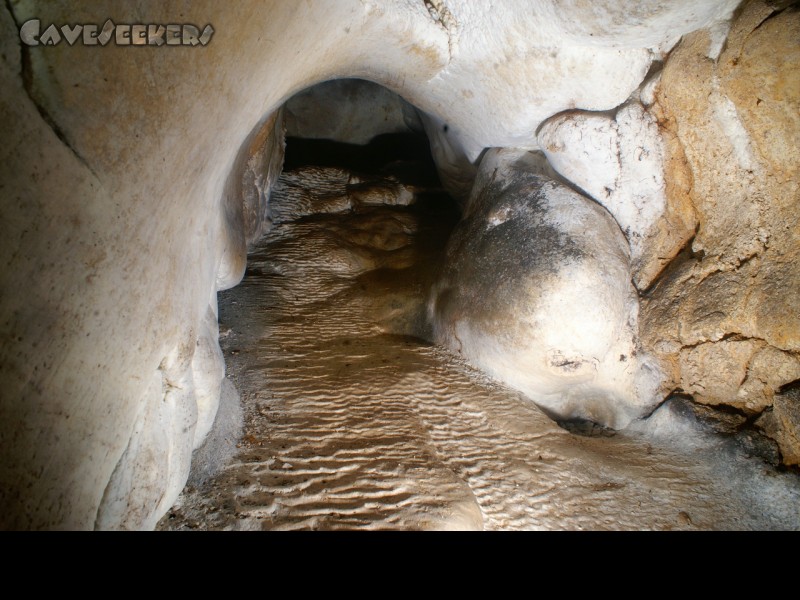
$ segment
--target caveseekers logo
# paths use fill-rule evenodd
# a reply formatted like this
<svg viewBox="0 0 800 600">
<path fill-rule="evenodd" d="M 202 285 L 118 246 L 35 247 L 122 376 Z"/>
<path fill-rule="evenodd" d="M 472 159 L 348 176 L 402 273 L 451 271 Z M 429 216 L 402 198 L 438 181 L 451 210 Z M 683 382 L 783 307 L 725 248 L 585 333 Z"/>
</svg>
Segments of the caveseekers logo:
<svg viewBox="0 0 800 600">
<path fill-rule="evenodd" d="M 61 27 L 51 24 L 43 30 L 40 19 L 33 19 L 24 23 L 20 29 L 20 39 L 26 46 L 56 46 L 63 42 L 71 46 L 79 43 L 85 46 L 105 46 L 113 41 L 118 46 L 206 46 L 210 41 L 214 33 L 213 27 L 207 24 L 201 32 L 198 27 L 188 24 L 116 24 L 109 18 L 101 28 L 95 24 L 62 25 Z"/>
</svg>

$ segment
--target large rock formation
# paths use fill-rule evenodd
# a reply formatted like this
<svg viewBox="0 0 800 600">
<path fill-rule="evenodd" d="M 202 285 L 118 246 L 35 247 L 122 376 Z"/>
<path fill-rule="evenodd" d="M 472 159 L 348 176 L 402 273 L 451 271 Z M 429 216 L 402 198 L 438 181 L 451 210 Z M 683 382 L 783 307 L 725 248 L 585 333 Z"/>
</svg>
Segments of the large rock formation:
<svg viewBox="0 0 800 600">
<path fill-rule="evenodd" d="M 485 154 L 462 221 L 452 235 L 441 275 L 433 289 L 429 309 L 436 341 L 460 353 L 493 376 L 521 390 L 553 414 L 564 419 L 582 418 L 618 428 L 641 416 L 660 399 L 654 395 L 660 379 L 635 341 L 639 301 L 631 282 L 628 245 L 611 215 L 593 201 L 538 173 L 524 153 L 492 149 Z"/>
<path fill-rule="evenodd" d="M 643 298 L 642 332 L 645 344 L 657 352 L 670 375 L 664 387 L 683 389 L 701 403 L 733 405 L 751 415 L 765 410 L 781 387 L 800 378 L 800 181 L 800 76 L 795 66 L 800 63 L 800 14 L 794 6 L 780 12 L 768 3 L 752 2 L 744 6 L 726 38 L 705 30 L 687 35 L 670 56 L 654 92 L 652 111 L 672 141 L 665 179 L 684 179 L 687 168 L 690 175 L 688 190 L 673 189 L 667 201 L 684 206 L 687 196 L 696 214 L 697 230 L 690 243 Z M 775 414 L 800 412 L 794 396 L 787 396 Z M 778 420 L 770 429 L 796 427 L 797 416 Z M 797 430 L 777 434 L 777 440 L 797 440 Z M 795 464 L 798 447 L 783 452 Z"/>
<path fill-rule="evenodd" d="M 609 210 L 625 234 L 630 246 L 634 282 L 639 291 L 648 288 L 656 277 L 694 234 L 696 223 L 691 204 L 682 200 L 683 196 L 674 193 L 667 203 L 667 190 L 674 188 L 675 176 L 668 182 L 665 178 L 665 164 L 666 144 L 655 118 L 636 99 L 626 103 L 611 115 L 579 111 L 571 111 L 553 117 L 540 128 L 538 139 L 551 165 L 563 176 Z"/>
<path fill-rule="evenodd" d="M 731 357 L 750 356 L 740 405 L 752 411 L 767 405 L 776 386 L 796 376 L 797 315 L 797 143 L 796 76 L 786 55 L 796 49 L 796 12 L 788 10 L 773 18 L 763 3 L 749 4 L 738 20 L 718 61 L 706 58 L 710 45 L 720 49 L 726 35 L 717 27 L 739 3 L 733 0 L 620 3 L 610 0 L 591 3 L 517 0 L 496 4 L 455 0 L 311 3 L 241 1 L 226 6 L 209 0 L 169 3 L 141 1 L 134 18 L 113 0 L 84 3 L 7 1 L 0 9 L 0 123 L 4 152 L 0 167 L 2 203 L 0 333 L 1 404 L 0 526 L 7 528 L 147 528 L 164 512 L 186 479 L 191 450 L 200 444 L 215 412 L 222 371 L 215 339 L 216 291 L 236 284 L 244 272 L 247 245 L 269 227 L 268 191 L 280 166 L 282 123 L 277 110 L 290 96 L 319 82 L 345 77 L 363 78 L 384 85 L 421 110 L 447 185 L 465 198 L 481 153 L 488 147 L 538 148 L 537 129 L 547 119 L 569 110 L 616 111 L 642 83 L 647 73 L 687 33 L 713 25 L 715 33 L 688 36 L 667 62 L 651 108 L 664 140 L 666 215 L 673 210 L 681 230 L 664 238 L 670 248 L 693 227 L 676 195 L 691 199 L 700 227 L 692 245 L 648 293 L 642 334 L 669 371 L 670 384 L 688 388 L 708 370 L 692 358 L 706 343 L 729 342 Z M 190 47 L 69 44 L 28 46 L 20 41 L 19 28 L 30 19 L 40 18 L 42 35 L 49 25 L 104 24 L 109 17 L 122 22 L 213 24 L 211 42 Z M 629 286 L 615 292 L 628 311 Z M 643 114 L 631 104 L 632 124 Z"/>
</svg>

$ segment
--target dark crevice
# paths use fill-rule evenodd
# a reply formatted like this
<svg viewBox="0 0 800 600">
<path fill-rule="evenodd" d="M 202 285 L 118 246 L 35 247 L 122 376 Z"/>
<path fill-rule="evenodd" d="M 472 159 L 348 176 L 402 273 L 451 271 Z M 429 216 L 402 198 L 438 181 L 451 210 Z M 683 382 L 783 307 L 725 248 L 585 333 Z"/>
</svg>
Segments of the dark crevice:
<svg viewBox="0 0 800 600">
<path fill-rule="evenodd" d="M 755 423 L 760 418 L 768 411 L 772 411 L 772 406 L 769 406 L 759 412 L 752 414 L 748 414 L 743 411 L 739 411 L 745 418 L 745 420 L 740 427 L 740 431 L 743 430 L 752 428 L 756 426 Z M 725 411 L 736 410 L 735 408 L 727 405 L 720 405 L 714 408 Z"/>
<path fill-rule="evenodd" d="M 753 415 L 750 415 L 745 411 L 734 406 L 723 404 L 719 405 L 715 405 L 714 409 L 724 413 L 732 415 L 737 415 L 748 419 Z"/>
<path fill-rule="evenodd" d="M 792 351 L 775 345 L 766 339 L 752 335 L 747 335 L 740 332 L 732 331 L 734 332 L 727 332 L 718 339 L 709 339 L 699 340 L 694 342 L 681 345 L 681 350 L 686 349 L 692 349 L 703 344 L 710 343 L 719 343 L 725 341 L 749 341 L 762 342 L 766 345 L 779 351 L 785 353 L 792 355 L 796 354 Z M 792 384 L 785 384 L 788 386 Z"/>
<path fill-rule="evenodd" d="M 288 172 L 301 167 L 311 166 L 320 167 L 337 167 L 357 173 L 393 175 L 402 183 L 429 188 L 442 188 L 432 156 L 428 139 L 424 134 L 406 133 L 389 133 L 376 136 L 366 145 L 351 144 L 324 139 L 287 138 L 283 170 Z"/>
<path fill-rule="evenodd" d="M 773 12 L 758 24 L 747 36 L 751 35 L 769 21 L 777 17 L 787 11 L 796 11 L 800 9 L 800 3 L 795 0 L 775 0 L 769 1 L 765 2 L 769 7 L 773 9 Z"/>
<path fill-rule="evenodd" d="M 733 58 L 733 63 L 735 66 L 738 62 L 747 39 L 763 26 L 764 24 L 778 16 L 787 10 L 798 10 L 798 2 L 795 0 L 767 0 L 766 4 L 773 12 L 763 19 L 758 25 L 745 35 L 739 50 L 739 55 Z M 735 23 L 743 13 L 747 4 L 743 2 L 734 12 L 731 18 L 731 23 Z M 721 57 L 728 48 L 728 41 L 727 36 L 720 52 Z"/>
<path fill-rule="evenodd" d="M 563 429 L 574 435 L 585 437 L 613 437 L 618 433 L 614 429 L 601 425 L 590 420 L 577 418 L 578 419 L 556 420 L 556 423 Z"/>
<path fill-rule="evenodd" d="M 724 442 L 722 448 L 736 449 L 735 452 L 742 452 L 747 456 L 756 458 L 782 471 L 783 458 L 776 442 L 756 425 L 756 421 L 772 408 L 754 415 L 729 405 L 708 405 L 695 401 L 693 397 L 677 387 L 666 399 L 643 420 L 647 419 L 668 402 L 670 411 L 680 419 L 693 424 L 709 434 L 717 436 Z"/>
<path fill-rule="evenodd" d="M 663 70 L 665 64 L 665 60 L 654 59 L 651 63 L 646 74 L 641 83 L 639 87 L 634 93 L 635 97 L 639 98 L 638 93 L 642 86 L 652 78 Z M 623 106 L 629 102 L 624 102 L 617 110 Z"/>
<path fill-rule="evenodd" d="M 654 278 L 651 284 L 644 290 L 639 293 L 640 297 L 645 298 L 651 296 L 655 290 L 662 282 L 667 280 L 671 274 L 675 273 L 683 264 L 692 260 L 702 261 L 705 254 L 703 250 L 695 252 L 692 247 L 695 240 L 699 232 L 700 227 L 699 223 L 695 228 L 695 232 L 686 242 L 671 260 L 670 259 Z"/>
<path fill-rule="evenodd" d="M 713 405 L 704 404 L 696 401 L 692 395 L 684 391 L 682 388 L 678 387 L 668 394 L 655 408 L 642 418 L 644 420 L 648 419 L 666 403 L 669 401 L 680 401 L 685 404 L 695 407 L 700 411 L 706 412 L 705 418 L 717 412 L 720 416 L 735 417 L 742 420 L 741 424 L 735 427 L 736 432 L 748 426 L 760 416 L 760 414 L 753 415 L 739 408 L 725 404 Z M 698 417 L 697 411 L 695 409 L 695 416 Z M 705 420 L 701 416 L 699 420 Z"/>
<path fill-rule="evenodd" d="M 672 392 L 668 393 L 654 408 L 640 418 L 640 420 L 647 420 L 669 401 L 676 399 L 683 399 L 693 402 L 693 397 L 685 392 L 680 388 L 675 388 Z"/>
<path fill-rule="evenodd" d="M 800 392 L 800 379 L 792 381 L 781 386 L 778 391 L 778 394 L 783 395 L 793 391 Z"/>
<path fill-rule="evenodd" d="M 718 339 L 703 339 L 690 343 L 681 345 L 681 350 L 692 349 L 707 343 L 720 343 L 726 341 L 744 341 L 751 340 L 766 341 L 756 338 L 745 336 L 737 332 L 728 332 Z"/>
</svg>

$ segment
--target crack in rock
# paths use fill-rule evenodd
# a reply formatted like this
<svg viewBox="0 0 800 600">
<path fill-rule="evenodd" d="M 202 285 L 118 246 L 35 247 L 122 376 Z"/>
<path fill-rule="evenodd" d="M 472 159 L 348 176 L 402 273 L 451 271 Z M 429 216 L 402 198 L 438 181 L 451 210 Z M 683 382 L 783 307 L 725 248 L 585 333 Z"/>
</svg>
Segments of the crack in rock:
<svg viewBox="0 0 800 600">
<path fill-rule="evenodd" d="M 52 131 L 58 139 L 73 155 L 99 181 L 97 174 L 82 155 L 75 149 L 65 133 L 58 125 L 52 116 L 37 97 L 34 90 L 35 79 L 30 47 L 17 41 L 20 51 L 20 69 L 19 76 L 21 80 L 23 89 L 44 122 Z M 15 14 L 11 0 L 5 0 L 6 8 L 17 27 L 20 28 L 22 24 Z"/>
<path fill-rule="evenodd" d="M 457 46 L 458 32 L 458 22 L 442 0 L 423 0 L 426 8 L 432 19 L 436 23 L 444 30 L 448 37 L 448 46 L 449 60 L 451 61 Z"/>
</svg>

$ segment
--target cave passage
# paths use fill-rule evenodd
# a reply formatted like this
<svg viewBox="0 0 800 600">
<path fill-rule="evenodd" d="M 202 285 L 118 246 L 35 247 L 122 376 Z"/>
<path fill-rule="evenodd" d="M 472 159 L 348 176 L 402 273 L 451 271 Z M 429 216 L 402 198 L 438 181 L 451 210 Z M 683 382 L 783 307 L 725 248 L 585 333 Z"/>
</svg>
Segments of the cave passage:
<svg viewBox="0 0 800 600">
<path fill-rule="evenodd" d="M 0 12 L 4 159 L 0 166 L 3 212 L 2 378 L 0 495 L 6 529 L 511 529 L 800 529 L 800 233 L 799 194 L 800 12 L 795 1 L 737 0 L 614 2 L 504 1 L 501 6 L 463 0 L 390 2 L 285 2 L 240 0 L 235 11 L 207 0 L 179 4 L 137 1 L 137 22 L 213 24 L 214 38 L 199 48 L 130 48 L 125 34 L 92 51 L 91 28 L 134 34 L 98 3 L 70 17 L 69 2 L 6 2 Z"/>
<path fill-rule="evenodd" d="M 229 377 L 239 391 L 244 411 L 244 433 L 228 466 L 209 479 L 193 477 L 177 503 L 159 523 L 159 529 L 663 529 L 770 528 L 761 502 L 753 502 L 749 487 L 717 473 L 710 449 L 690 455 L 652 444 L 640 436 L 618 434 L 607 437 L 578 437 L 558 426 L 521 394 L 493 381 L 452 354 L 427 342 L 426 294 L 449 233 L 459 217 L 456 204 L 439 189 L 429 155 L 419 162 L 420 137 L 390 134 L 367 146 L 289 139 L 284 171 L 270 198 L 273 227 L 252 250 L 243 283 L 219 295 L 220 338 Z"/>
</svg>

